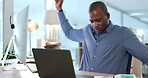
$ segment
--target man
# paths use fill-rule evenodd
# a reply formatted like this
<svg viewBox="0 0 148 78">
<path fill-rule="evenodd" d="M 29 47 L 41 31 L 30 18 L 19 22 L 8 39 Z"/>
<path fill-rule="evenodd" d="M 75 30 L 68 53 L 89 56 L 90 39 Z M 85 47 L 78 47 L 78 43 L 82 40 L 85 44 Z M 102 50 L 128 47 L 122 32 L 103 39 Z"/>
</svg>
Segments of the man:
<svg viewBox="0 0 148 78">
<path fill-rule="evenodd" d="M 148 47 L 141 43 L 133 32 L 127 28 L 122 26 L 114 25 L 112 23 L 109 19 L 110 18 L 110 14 L 109 14 L 105 4 L 103 2 L 99 1 L 97 1 L 91 4 L 89 8 L 89 12 L 90 20 L 91 24 L 88 24 L 85 28 L 79 29 L 73 29 L 73 28 L 69 23 L 64 14 L 62 8 L 63 0 L 55 0 L 56 4 L 56 7 L 59 12 L 58 13 L 61 25 L 64 33 L 65 33 L 66 37 L 74 41 L 81 42 L 83 45 L 83 53 L 82 60 L 80 66 L 80 70 L 85 71 L 95 72 L 113 74 L 124 74 L 129 73 L 130 69 L 131 57 L 131 55 L 137 58 L 143 62 L 144 63 L 148 65 Z"/>
</svg>

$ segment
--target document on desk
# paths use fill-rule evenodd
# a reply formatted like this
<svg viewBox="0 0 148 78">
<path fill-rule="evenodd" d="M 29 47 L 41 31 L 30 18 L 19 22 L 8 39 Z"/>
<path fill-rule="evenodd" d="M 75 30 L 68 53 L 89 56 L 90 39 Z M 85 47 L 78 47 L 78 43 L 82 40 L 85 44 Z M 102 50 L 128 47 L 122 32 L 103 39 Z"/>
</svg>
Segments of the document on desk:
<svg viewBox="0 0 148 78">
<path fill-rule="evenodd" d="M 133 74 L 118 74 L 117 76 L 116 74 L 114 78 L 135 78 L 137 77 Z"/>
<path fill-rule="evenodd" d="M 112 76 L 94 76 L 94 78 L 115 78 Z"/>
</svg>

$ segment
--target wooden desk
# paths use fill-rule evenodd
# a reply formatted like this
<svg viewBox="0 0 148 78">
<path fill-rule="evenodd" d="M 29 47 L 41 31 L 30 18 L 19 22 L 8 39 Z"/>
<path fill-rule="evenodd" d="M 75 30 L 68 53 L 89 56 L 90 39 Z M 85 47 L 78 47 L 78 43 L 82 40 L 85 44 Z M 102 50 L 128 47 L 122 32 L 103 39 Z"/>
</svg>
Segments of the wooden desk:
<svg viewBox="0 0 148 78">
<path fill-rule="evenodd" d="M 40 78 L 36 72 L 35 74 L 30 71 L 29 69 L 18 71 L 3 71 L 1 68 L 0 71 L 0 78 Z"/>
<path fill-rule="evenodd" d="M 38 75 L 38 73 L 32 73 L 29 69 L 18 71 L 3 71 L 1 68 L 0 70 L 0 78 L 40 78 Z M 76 74 L 82 75 L 93 76 L 107 76 L 112 74 L 108 74 L 96 73 L 92 72 L 80 71 L 76 71 Z"/>
<path fill-rule="evenodd" d="M 83 75 L 92 76 L 110 76 L 114 74 L 110 74 L 98 73 L 93 72 L 81 71 L 76 71 L 75 73 L 79 75 Z"/>
</svg>

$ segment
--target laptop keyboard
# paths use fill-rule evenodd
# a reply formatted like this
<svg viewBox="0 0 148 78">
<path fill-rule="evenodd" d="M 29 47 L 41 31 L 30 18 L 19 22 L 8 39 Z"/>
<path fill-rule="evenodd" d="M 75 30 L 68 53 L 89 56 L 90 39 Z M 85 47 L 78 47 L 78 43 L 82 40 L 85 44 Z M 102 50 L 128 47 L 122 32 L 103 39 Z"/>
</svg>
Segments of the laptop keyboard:
<svg viewBox="0 0 148 78">
<path fill-rule="evenodd" d="M 27 66 L 32 73 L 37 73 L 37 69 L 36 64 L 27 64 Z"/>
</svg>

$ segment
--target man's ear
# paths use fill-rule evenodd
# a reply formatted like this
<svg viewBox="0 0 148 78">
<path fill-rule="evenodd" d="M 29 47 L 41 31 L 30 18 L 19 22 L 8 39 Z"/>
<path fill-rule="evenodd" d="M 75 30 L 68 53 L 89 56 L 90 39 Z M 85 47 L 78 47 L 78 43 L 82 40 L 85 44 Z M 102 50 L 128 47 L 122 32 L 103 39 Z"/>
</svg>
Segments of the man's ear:
<svg viewBox="0 0 148 78">
<path fill-rule="evenodd" d="M 109 18 L 110 20 L 110 14 L 108 13 L 106 15 L 108 20 Z"/>
</svg>

